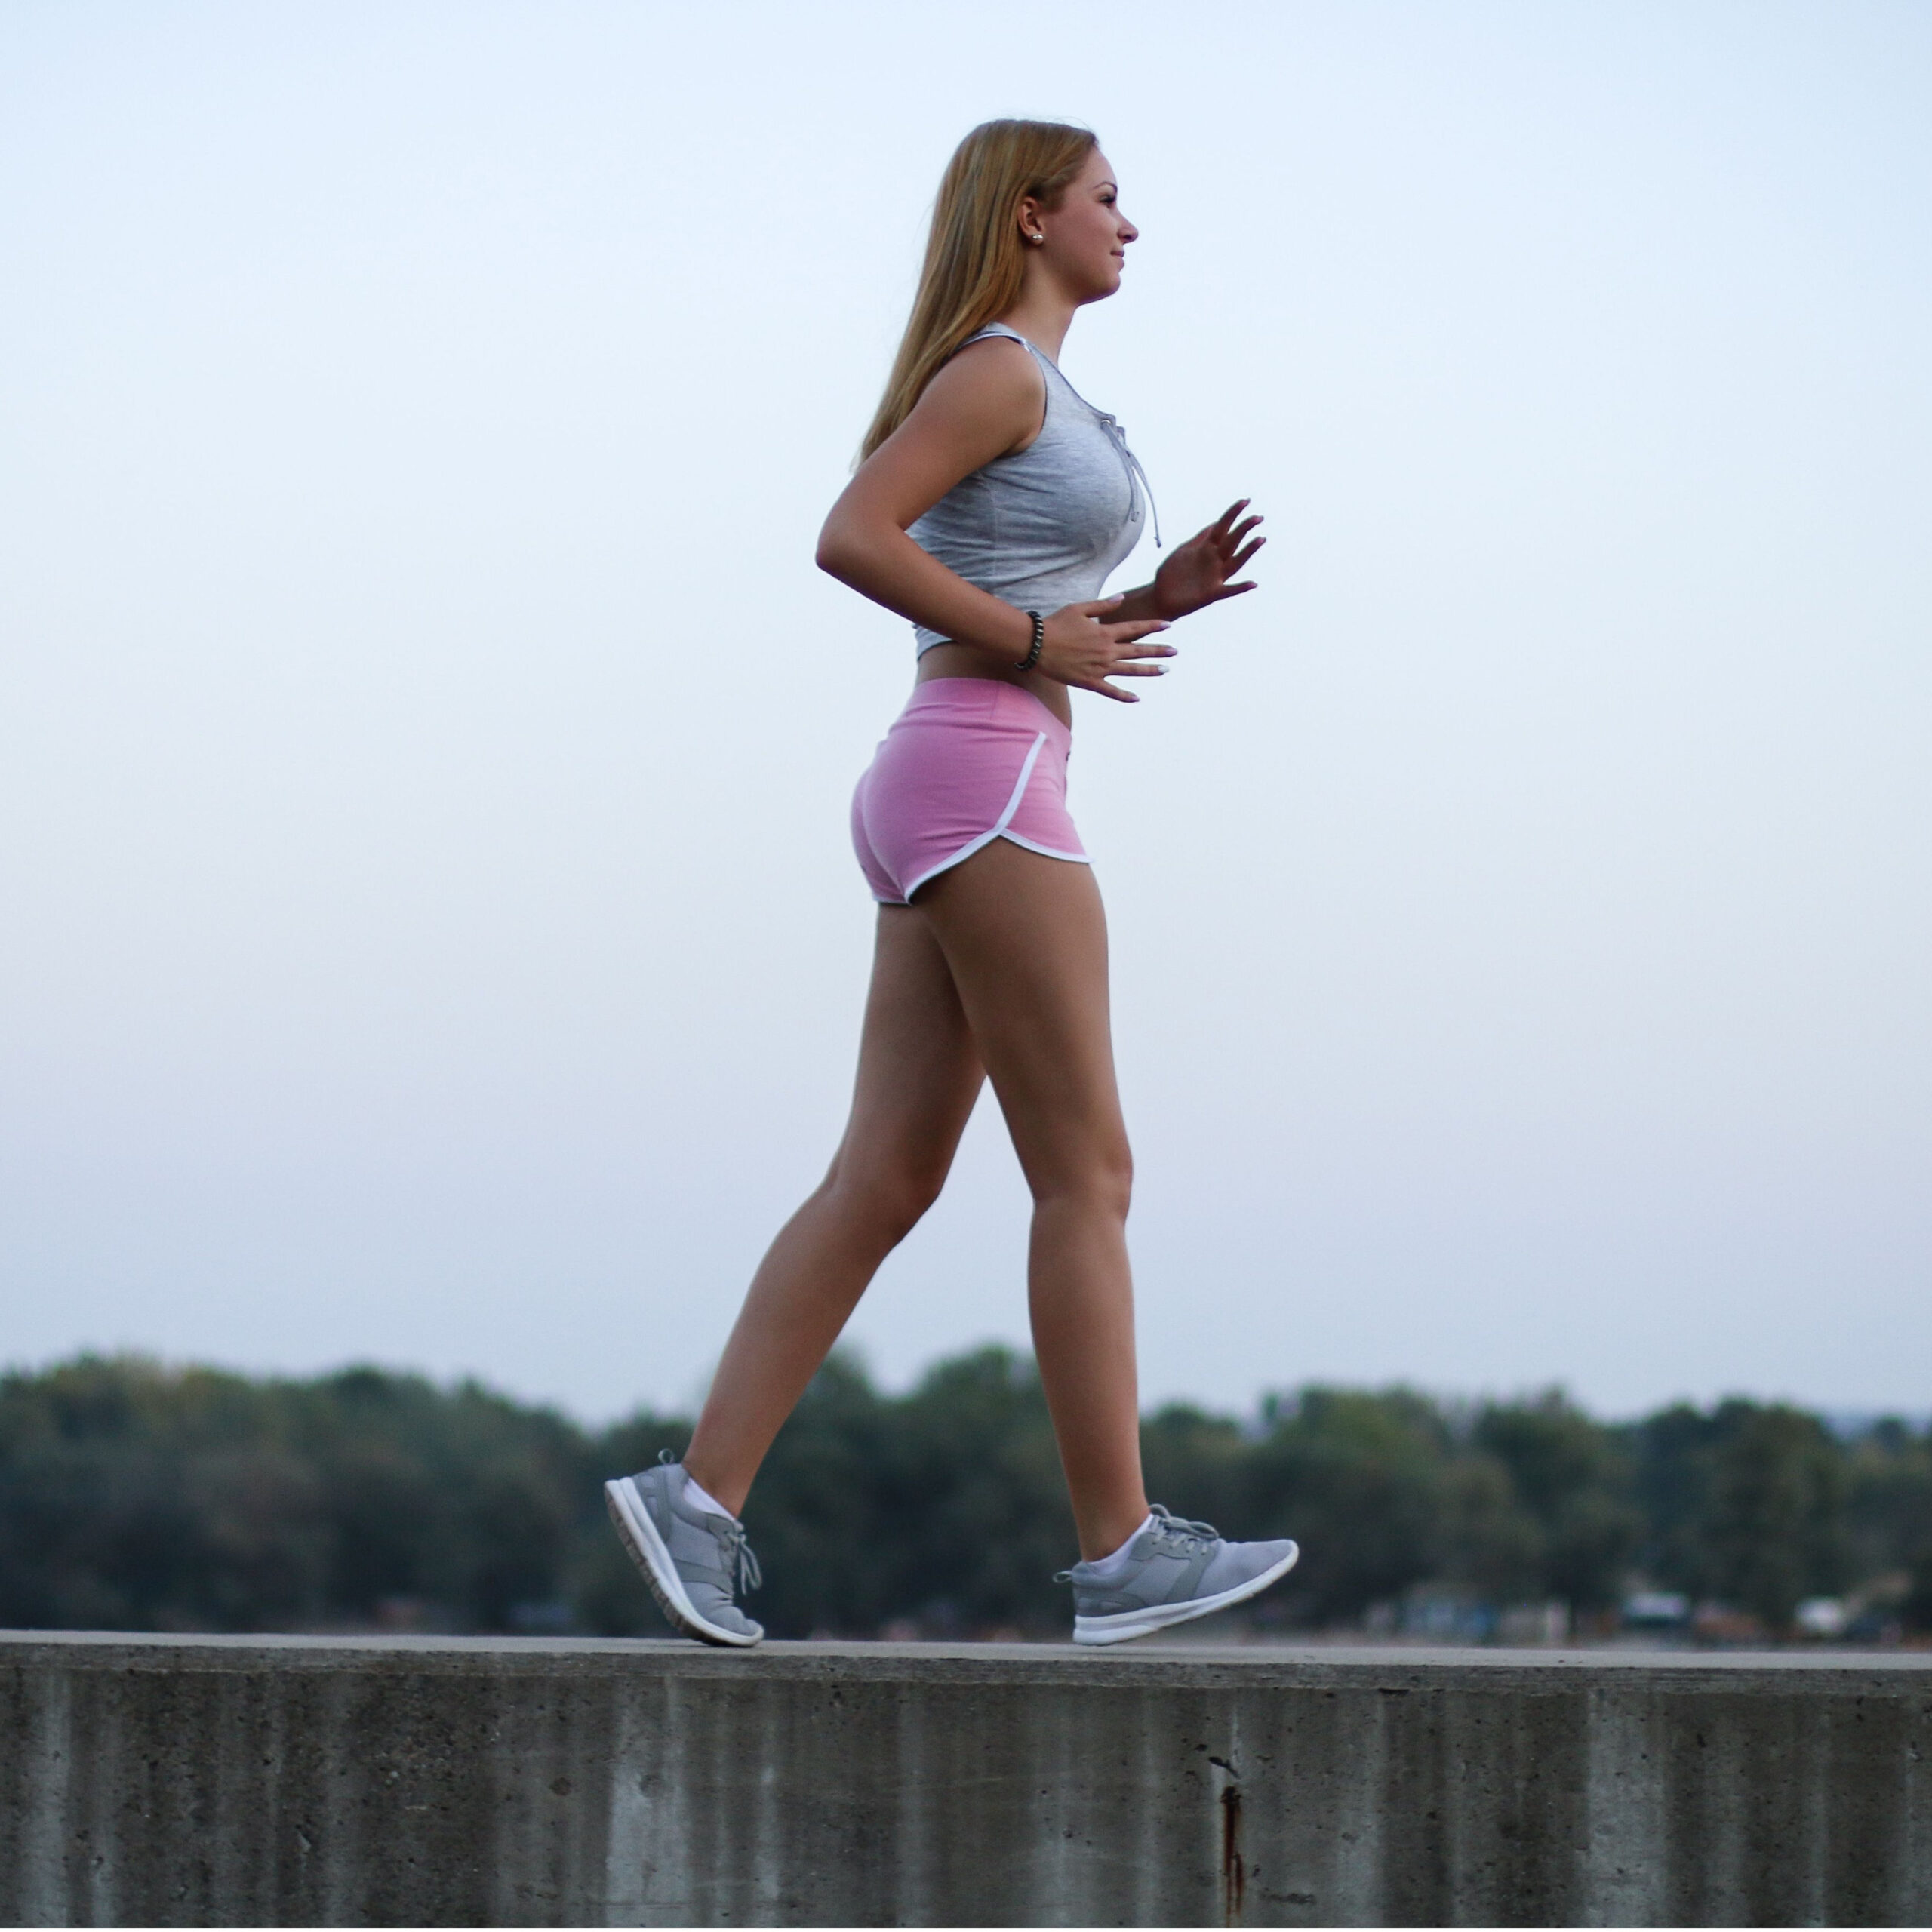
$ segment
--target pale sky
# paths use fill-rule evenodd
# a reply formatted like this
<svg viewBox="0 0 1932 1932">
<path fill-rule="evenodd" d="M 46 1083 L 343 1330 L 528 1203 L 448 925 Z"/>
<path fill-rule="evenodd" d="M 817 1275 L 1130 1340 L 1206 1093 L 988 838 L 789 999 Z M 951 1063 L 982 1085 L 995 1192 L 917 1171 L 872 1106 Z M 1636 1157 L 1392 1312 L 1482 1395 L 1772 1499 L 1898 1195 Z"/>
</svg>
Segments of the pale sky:
<svg viewBox="0 0 1932 1932">
<path fill-rule="evenodd" d="M 814 571 L 812 543 L 883 381 L 943 160 L 977 120 L 1020 112 L 1094 125 L 1140 229 L 1122 294 L 1075 325 L 1067 373 L 1127 425 L 1171 537 L 1251 494 L 1272 533 L 1256 595 L 1181 627 L 1180 669 L 1136 709 L 1078 700 L 1072 801 L 1113 921 L 1118 1051 L 1141 1176 L 1134 1218 L 1146 1396 L 1232 1405 L 1314 1379 L 1503 1393 L 1558 1381 L 1606 1414 L 1737 1390 L 1850 1408 L 1932 1407 L 1932 1026 L 1927 734 L 1932 681 L 1932 13 L 1921 5 L 1316 3 L 1206 16 L 1150 5 L 78 5 L 14 0 L 0 29 L 0 1361 L 38 1364 L 88 1346 L 302 1373 L 352 1359 L 466 1374 L 596 1418 L 701 1389 L 758 1252 L 828 1158 L 844 1110 L 873 916 L 844 830 L 849 790 L 910 685 L 910 629 Z M 1024 1342 L 1024 1193 L 989 1103 L 944 1201 L 889 1264 L 851 1331 L 888 1385 L 984 1339 Z"/>
</svg>

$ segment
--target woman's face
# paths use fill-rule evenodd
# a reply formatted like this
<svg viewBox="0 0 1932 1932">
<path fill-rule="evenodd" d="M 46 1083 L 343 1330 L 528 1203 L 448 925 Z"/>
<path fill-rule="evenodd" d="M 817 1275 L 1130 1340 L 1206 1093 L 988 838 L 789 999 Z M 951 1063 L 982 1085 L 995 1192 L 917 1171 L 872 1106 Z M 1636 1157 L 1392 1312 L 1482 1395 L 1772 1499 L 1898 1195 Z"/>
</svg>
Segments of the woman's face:
<svg viewBox="0 0 1932 1932">
<path fill-rule="evenodd" d="M 1119 288 L 1126 245 L 1137 238 L 1138 232 L 1120 211 L 1113 169 L 1097 146 L 1056 208 L 1048 209 L 1029 199 L 1022 203 L 1022 226 L 1028 232 L 1044 235 L 1044 243 L 1023 245 L 1076 302 L 1084 303 L 1112 295 Z"/>
</svg>

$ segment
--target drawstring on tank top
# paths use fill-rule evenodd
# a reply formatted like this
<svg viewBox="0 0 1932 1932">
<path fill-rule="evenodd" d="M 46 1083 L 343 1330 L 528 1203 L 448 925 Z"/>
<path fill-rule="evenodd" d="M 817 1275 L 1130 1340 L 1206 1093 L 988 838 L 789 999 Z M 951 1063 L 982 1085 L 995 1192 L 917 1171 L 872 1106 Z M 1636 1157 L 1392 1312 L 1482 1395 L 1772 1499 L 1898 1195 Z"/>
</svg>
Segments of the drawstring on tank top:
<svg viewBox="0 0 1932 1932">
<path fill-rule="evenodd" d="M 1146 497 L 1151 515 L 1156 547 L 1162 547 L 1157 504 L 1144 469 L 1127 443 L 1124 428 L 1112 414 L 1097 408 L 1085 399 L 1050 358 L 1024 337 L 1019 338 L 1046 365 L 1067 389 L 1099 422 L 1122 460 L 1128 477 L 1131 492 L 1136 486 Z"/>
<path fill-rule="evenodd" d="M 1154 537 L 1157 548 L 1162 547 L 1157 503 L 1144 469 L 1127 443 L 1124 428 L 1111 414 L 1094 411 L 1127 466 L 1131 487 L 1136 484 L 1146 498 L 1152 518 Z"/>
</svg>

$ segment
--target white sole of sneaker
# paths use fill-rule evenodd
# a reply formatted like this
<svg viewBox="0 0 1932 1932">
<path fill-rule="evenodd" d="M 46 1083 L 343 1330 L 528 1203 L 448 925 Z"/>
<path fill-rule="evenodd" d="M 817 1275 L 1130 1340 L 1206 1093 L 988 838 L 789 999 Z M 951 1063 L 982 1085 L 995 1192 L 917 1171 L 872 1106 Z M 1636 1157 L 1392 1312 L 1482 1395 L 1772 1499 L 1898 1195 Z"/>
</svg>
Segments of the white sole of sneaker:
<svg viewBox="0 0 1932 1932">
<path fill-rule="evenodd" d="M 762 1638 L 731 1632 L 707 1621 L 695 1610 L 683 1587 L 666 1546 L 654 1526 L 630 1478 L 608 1480 L 604 1486 L 608 1512 L 619 1537 L 669 1621 L 683 1634 L 719 1647 L 751 1647 Z"/>
<path fill-rule="evenodd" d="M 1105 1645 L 1149 1635 L 1231 1606 L 1255 1596 L 1287 1573 L 1298 1560 L 1299 1546 L 1291 1543 L 1288 1555 L 1270 1568 L 1242 1584 L 1212 1596 L 1101 1617 L 1075 1617 L 1074 1639 L 1075 1644 Z"/>
</svg>

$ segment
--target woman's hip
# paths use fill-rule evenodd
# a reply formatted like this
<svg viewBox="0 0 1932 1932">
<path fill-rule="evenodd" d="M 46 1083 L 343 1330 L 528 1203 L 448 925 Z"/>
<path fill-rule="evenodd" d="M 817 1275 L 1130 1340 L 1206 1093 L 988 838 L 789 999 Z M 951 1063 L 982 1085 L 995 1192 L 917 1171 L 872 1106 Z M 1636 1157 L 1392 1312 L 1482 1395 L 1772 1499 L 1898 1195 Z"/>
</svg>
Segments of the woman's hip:
<svg viewBox="0 0 1932 1932">
<path fill-rule="evenodd" d="M 1066 725 L 1028 691 L 1001 681 L 949 678 L 921 683 L 888 734 L 855 792 L 852 816 L 854 845 L 875 896 L 885 903 L 905 903 L 925 881 L 1001 836 L 1054 857 L 1083 862 L 1086 857 L 1066 807 L 1066 775 L 1071 736 Z"/>
</svg>

